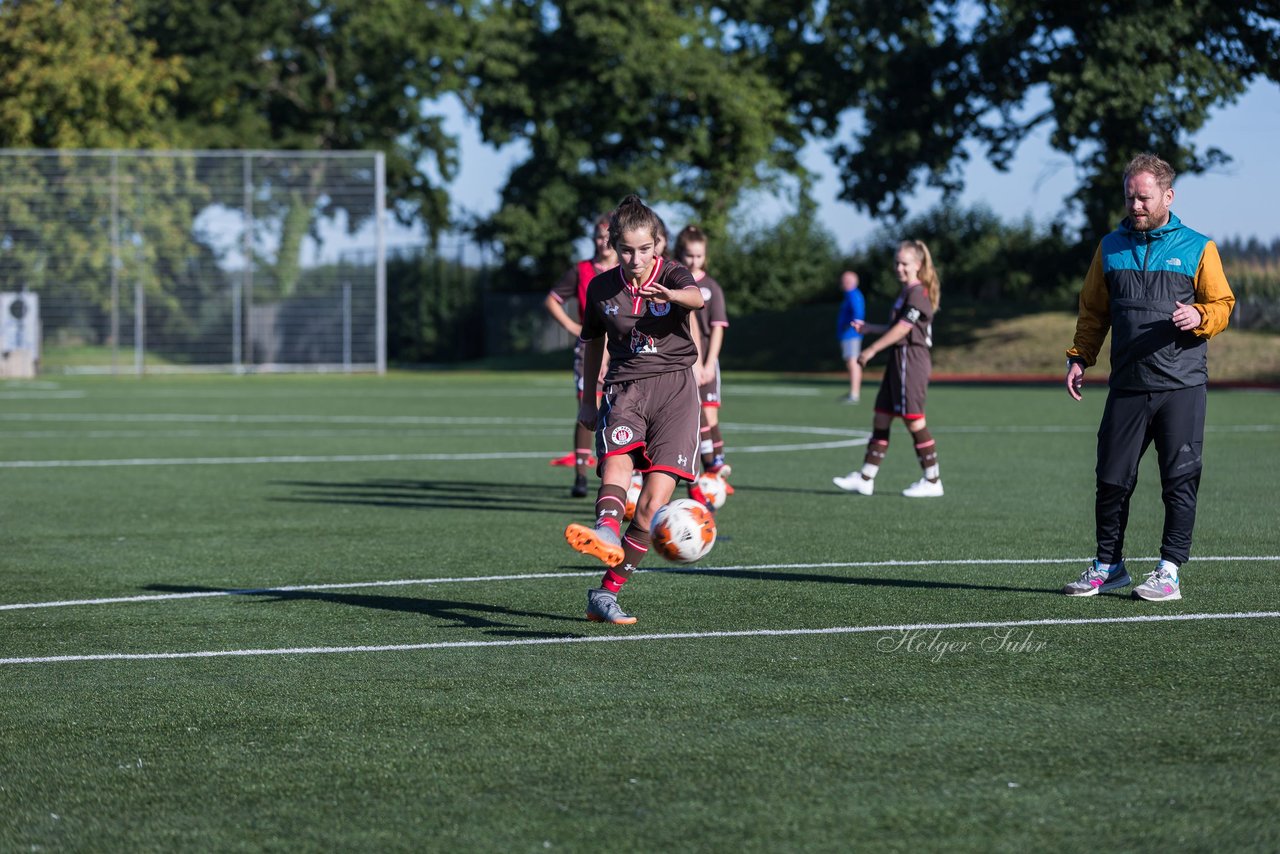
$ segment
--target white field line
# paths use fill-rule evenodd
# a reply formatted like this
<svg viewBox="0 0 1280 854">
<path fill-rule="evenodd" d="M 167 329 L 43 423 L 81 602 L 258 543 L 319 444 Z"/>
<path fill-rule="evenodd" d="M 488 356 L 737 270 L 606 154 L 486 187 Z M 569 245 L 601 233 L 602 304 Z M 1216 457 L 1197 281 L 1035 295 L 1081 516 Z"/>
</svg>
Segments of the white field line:
<svg viewBox="0 0 1280 854">
<path fill-rule="evenodd" d="M 730 638 L 779 637 L 879 633 L 900 633 L 917 631 L 1129 624 L 1220 620 L 1271 619 L 1280 617 L 1280 611 L 1201 613 L 1174 615 L 1141 615 L 1125 617 L 1043 619 L 830 627 L 809 629 L 770 629 L 563 637 L 327 647 L 303 647 L 268 649 L 247 649 L 144 653 L 120 653 L 0 658 L 0 665 L 111 661 L 138 661 L 206 658 L 399 652 L 469 648 L 557 645 L 596 643 L 696 640 Z"/>
<path fill-rule="evenodd" d="M 86 397 L 83 391 L 57 391 L 32 389 L 23 391 L 0 391 L 0 400 L 35 399 L 41 400 L 48 399 L 69 399 Z"/>
<path fill-rule="evenodd" d="M 0 421 L 32 422 L 143 423 L 259 424 L 347 424 L 399 426 L 404 425 L 524 425 L 537 424 L 562 426 L 565 418 L 436 416 L 408 416 L 318 415 L 268 415 L 234 414 L 230 415 L 175 413 L 133 414 L 127 413 L 0 413 Z"/>
<path fill-rule="evenodd" d="M 442 462 L 535 459 L 558 455 L 553 451 L 496 451 L 471 453 L 297 455 L 270 455 L 239 457 L 137 458 L 62 460 L 18 460 L 0 461 L 0 469 L 22 469 L 275 464 L 413 462 Z M 736 447 L 734 453 L 763 453 L 834 449 L 866 444 L 870 434 L 864 430 L 793 425 L 725 425 L 743 432 L 766 433 L 783 433 L 845 437 L 833 441 Z M 198 415 L 162 416 L 109 416 L 110 421 L 208 422 L 233 424 L 248 423 L 287 423 L 287 416 L 204 416 Z M 395 424 L 487 425 L 564 424 L 559 419 L 434 418 L 403 417 L 388 420 Z M 309 423 L 387 424 L 388 419 L 377 420 L 361 416 L 324 417 L 318 416 L 297 419 Z M 0 420 L 25 420 L 0 414 Z M 94 421 L 98 416 L 86 416 L 81 420 Z"/>
<path fill-rule="evenodd" d="M 196 591 L 82 599 L 0 604 L 0 611 L 30 610 L 44 608 L 105 605 L 310 591 L 362 589 L 449 584 L 490 584 L 507 581 L 540 580 L 599 576 L 600 570 L 479 576 L 404 579 Z M 790 569 L 814 569 L 1010 565 L 1086 564 L 1091 558 L 1073 557 L 1068 558 L 1019 559 L 898 560 L 807 563 L 790 563 L 651 569 L 638 569 L 638 573 L 676 573 L 685 574 L 729 572 L 755 572 Z M 1280 556 L 1196 556 L 1196 562 L 1280 562 Z M 1154 563 L 1158 557 L 1127 558 L 1132 563 Z"/>
<path fill-rule="evenodd" d="M 526 452 L 391 454 L 374 455 L 364 454 L 313 456 L 296 455 L 243 457 L 150 458 L 82 460 L 21 460 L 0 462 L 0 469 L 28 469 L 165 466 L 233 465 L 329 463 L 425 462 L 530 459 L 556 456 L 553 451 L 532 451 Z"/>
</svg>

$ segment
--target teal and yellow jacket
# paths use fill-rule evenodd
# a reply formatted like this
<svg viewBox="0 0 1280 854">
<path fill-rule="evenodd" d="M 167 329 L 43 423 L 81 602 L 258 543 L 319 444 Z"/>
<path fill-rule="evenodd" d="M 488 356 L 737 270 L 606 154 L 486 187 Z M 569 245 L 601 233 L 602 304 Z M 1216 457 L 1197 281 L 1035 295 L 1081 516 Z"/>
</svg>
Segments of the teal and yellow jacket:
<svg viewBox="0 0 1280 854">
<path fill-rule="evenodd" d="M 1226 328 L 1235 300 L 1223 271 L 1217 247 L 1209 238 L 1185 226 L 1172 212 L 1168 224 L 1148 232 L 1134 231 L 1128 218 L 1102 240 L 1094 256 L 1079 297 L 1079 310 L 1073 347 L 1066 351 L 1069 359 L 1093 366 L 1109 330 L 1112 338 L 1110 388 L 1129 391 L 1161 391 L 1198 386 L 1207 382 L 1207 340 Z M 1176 301 L 1196 307 L 1202 322 L 1192 330 L 1180 331 L 1171 320 Z"/>
</svg>

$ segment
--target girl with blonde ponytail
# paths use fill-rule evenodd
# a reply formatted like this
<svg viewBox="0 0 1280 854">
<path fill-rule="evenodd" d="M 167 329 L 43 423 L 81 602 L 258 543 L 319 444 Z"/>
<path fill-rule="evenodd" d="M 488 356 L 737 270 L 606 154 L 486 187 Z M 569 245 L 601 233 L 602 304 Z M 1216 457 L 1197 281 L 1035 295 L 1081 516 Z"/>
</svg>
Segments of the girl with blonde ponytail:
<svg viewBox="0 0 1280 854">
<path fill-rule="evenodd" d="M 890 324 L 856 324 L 859 331 L 882 333 L 875 343 L 863 348 L 857 360 L 864 366 L 879 352 L 888 350 L 889 358 L 875 403 L 873 430 L 861 469 L 832 480 L 840 489 L 868 496 L 873 494 L 875 477 L 887 453 L 892 418 L 902 418 L 912 438 L 923 477 L 902 491 L 906 497 L 942 497 L 943 491 L 937 459 L 936 444 L 927 427 L 925 416 L 925 402 L 931 370 L 932 320 L 940 303 L 940 280 L 927 246 L 919 240 L 904 240 L 899 244 L 895 257 L 895 274 L 904 287 L 894 305 Z"/>
</svg>

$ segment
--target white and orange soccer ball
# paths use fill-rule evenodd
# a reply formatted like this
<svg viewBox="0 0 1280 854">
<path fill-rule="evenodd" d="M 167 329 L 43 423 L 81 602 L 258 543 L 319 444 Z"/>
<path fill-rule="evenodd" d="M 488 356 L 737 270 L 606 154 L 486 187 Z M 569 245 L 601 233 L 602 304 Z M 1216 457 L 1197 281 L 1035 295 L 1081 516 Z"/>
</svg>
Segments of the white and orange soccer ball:
<svg viewBox="0 0 1280 854">
<path fill-rule="evenodd" d="M 697 477 L 696 484 L 711 503 L 714 509 L 718 510 L 724 506 L 727 496 L 727 483 L 722 476 L 716 473 L 708 473 L 704 472 Z"/>
<path fill-rule="evenodd" d="M 716 528 L 714 515 L 704 504 L 692 499 L 676 499 L 661 508 L 654 514 L 651 526 L 653 548 L 666 560 L 679 563 L 692 563 L 702 558 L 711 550 L 716 538 Z"/>
<path fill-rule="evenodd" d="M 630 485 L 627 492 L 623 521 L 629 520 L 634 516 L 643 484 L 643 476 L 638 472 L 633 472 Z"/>
</svg>

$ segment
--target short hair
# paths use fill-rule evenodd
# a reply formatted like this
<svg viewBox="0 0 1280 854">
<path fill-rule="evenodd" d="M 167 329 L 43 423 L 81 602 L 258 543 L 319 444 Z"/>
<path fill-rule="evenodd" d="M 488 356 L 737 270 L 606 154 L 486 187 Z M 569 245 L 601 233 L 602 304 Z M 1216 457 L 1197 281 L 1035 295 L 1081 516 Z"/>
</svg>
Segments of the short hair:
<svg viewBox="0 0 1280 854">
<path fill-rule="evenodd" d="M 1131 160 L 1125 168 L 1123 177 L 1126 182 L 1133 176 L 1143 172 L 1150 173 L 1155 179 L 1161 190 L 1167 190 L 1172 187 L 1176 174 L 1171 165 L 1153 153 L 1144 152 L 1137 155 Z"/>
<path fill-rule="evenodd" d="M 623 199 L 612 213 L 609 224 L 609 232 L 610 244 L 616 247 L 624 234 L 630 231 L 647 231 L 656 243 L 660 236 L 665 236 L 666 230 L 659 217 L 634 194 L 630 194 Z"/>
</svg>

